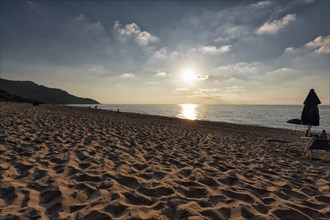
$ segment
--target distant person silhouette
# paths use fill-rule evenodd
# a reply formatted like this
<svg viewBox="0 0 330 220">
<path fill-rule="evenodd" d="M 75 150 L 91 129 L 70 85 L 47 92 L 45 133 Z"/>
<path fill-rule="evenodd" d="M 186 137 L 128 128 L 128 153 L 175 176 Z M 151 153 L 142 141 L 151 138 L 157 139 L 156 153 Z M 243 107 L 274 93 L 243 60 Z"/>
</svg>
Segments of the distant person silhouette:
<svg viewBox="0 0 330 220">
<path fill-rule="evenodd" d="M 327 134 L 325 130 L 322 130 L 322 132 L 320 136 L 321 139 L 327 139 L 327 137 L 328 139 Z"/>
</svg>

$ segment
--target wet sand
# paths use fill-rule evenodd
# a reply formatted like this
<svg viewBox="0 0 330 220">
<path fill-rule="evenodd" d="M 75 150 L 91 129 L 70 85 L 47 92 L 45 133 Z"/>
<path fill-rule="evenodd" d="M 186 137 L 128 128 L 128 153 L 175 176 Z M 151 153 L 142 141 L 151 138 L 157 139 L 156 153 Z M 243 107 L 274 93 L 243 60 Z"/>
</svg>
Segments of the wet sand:
<svg viewBox="0 0 330 220">
<path fill-rule="evenodd" d="M 301 132 L 223 123 L 216 123 L 137 114 L 130 114 L 84 108 L 45 105 L 35 106 L 28 104 L 0 103 L 0 219 L 143 219 L 330 219 L 330 166 L 329 153 L 317 153 L 317 160 L 310 161 L 302 155 L 301 144 L 290 146 L 283 153 L 283 146 L 272 146 L 267 150 L 267 139 L 274 138 L 288 139 L 300 141 Z"/>
</svg>

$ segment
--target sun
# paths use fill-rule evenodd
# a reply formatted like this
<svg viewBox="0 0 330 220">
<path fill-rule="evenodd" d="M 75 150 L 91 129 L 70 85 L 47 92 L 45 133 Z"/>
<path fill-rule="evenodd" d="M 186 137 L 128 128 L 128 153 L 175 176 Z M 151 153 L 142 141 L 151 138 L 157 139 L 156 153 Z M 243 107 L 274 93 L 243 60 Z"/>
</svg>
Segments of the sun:
<svg viewBox="0 0 330 220">
<path fill-rule="evenodd" d="M 195 69 L 191 67 L 186 67 L 188 68 L 184 68 L 182 72 L 182 78 L 183 82 L 187 83 L 185 84 L 190 84 L 195 83 L 193 82 L 197 80 L 197 74 Z"/>
</svg>

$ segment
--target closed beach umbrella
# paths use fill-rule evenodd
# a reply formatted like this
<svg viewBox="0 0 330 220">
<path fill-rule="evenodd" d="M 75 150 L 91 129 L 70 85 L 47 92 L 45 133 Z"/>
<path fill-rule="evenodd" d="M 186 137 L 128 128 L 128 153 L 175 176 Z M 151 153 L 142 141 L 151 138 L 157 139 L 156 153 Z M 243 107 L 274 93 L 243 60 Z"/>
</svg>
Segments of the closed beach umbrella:
<svg viewBox="0 0 330 220">
<path fill-rule="evenodd" d="M 302 123 L 302 121 L 301 120 L 296 118 L 297 119 L 291 119 L 286 122 L 288 123 L 297 125 L 301 125 Z"/>
<path fill-rule="evenodd" d="M 319 121 L 320 119 L 318 107 L 318 104 L 322 104 L 321 103 L 319 99 L 314 90 L 315 89 L 311 89 L 303 104 L 304 104 L 304 107 L 301 116 L 301 120 L 303 125 L 308 125 L 308 135 L 310 135 L 311 126 L 319 126 Z"/>
<path fill-rule="evenodd" d="M 295 129 L 296 131 L 297 125 L 302 125 L 302 121 L 300 119 L 296 118 L 297 119 L 291 119 L 286 122 L 292 124 L 296 125 Z"/>
</svg>

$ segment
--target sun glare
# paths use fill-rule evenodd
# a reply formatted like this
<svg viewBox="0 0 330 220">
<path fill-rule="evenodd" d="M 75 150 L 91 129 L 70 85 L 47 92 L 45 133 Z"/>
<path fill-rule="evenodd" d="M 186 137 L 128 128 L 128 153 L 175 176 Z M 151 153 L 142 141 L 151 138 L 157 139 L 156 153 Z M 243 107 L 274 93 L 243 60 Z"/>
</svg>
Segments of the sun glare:
<svg viewBox="0 0 330 220">
<path fill-rule="evenodd" d="M 185 68 L 182 72 L 182 79 L 185 83 L 190 84 L 192 84 L 196 79 L 197 81 L 197 76 L 196 72 L 194 68 Z"/>
<path fill-rule="evenodd" d="M 181 106 L 181 114 L 178 116 L 186 119 L 195 120 L 197 119 L 197 109 L 196 111 L 197 105 L 195 104 L 183 104 L 179 105 Z"/>
</svg>

